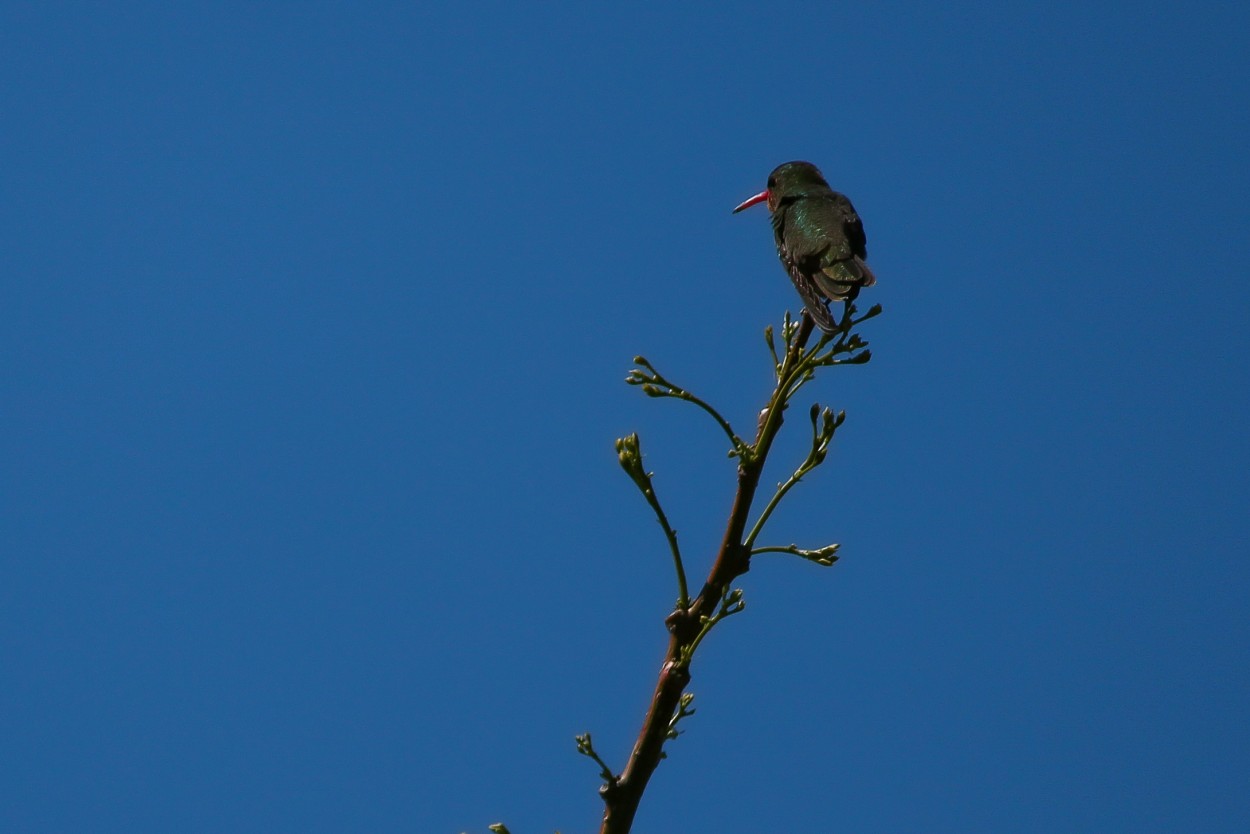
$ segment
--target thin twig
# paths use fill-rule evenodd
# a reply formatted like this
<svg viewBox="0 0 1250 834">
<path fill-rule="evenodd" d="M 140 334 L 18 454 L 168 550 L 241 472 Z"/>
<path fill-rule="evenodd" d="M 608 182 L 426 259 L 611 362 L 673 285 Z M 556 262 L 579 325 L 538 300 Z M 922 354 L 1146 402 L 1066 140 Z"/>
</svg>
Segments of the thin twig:
<svg viewBox="0 0 1250 834">
<path fill-rule="evenodd" d="M 646 472 L 642 464 L 642 455 L 638 435 L 634 433 L 616 441 L 617 454 L 621 465 L 642 493 L 645 499 L 652 508 L 668 542 L 674 563 L 678 586 L 678 607 L 686 607 L 689 603 L 689 591 L 676 531 L 671 526 L 654 490 L 652 479 L 652 473 Z"/>
<path fill-rule="evenodd" d="M 718 424 L 731 442 L 735 453 L 741 453 L 746 445 L 737 435 L 727 420 L 713 407 L 701 398 L 664 377 L 645 357 L 637 356 L 633 360 L 647 370 L 632 369 L 627 375 L 626 380 L 628 384 L 640 386 L 645 394 L 654 397 L 669 397 L 692 403 L 710 415 Z"/>
</svg>

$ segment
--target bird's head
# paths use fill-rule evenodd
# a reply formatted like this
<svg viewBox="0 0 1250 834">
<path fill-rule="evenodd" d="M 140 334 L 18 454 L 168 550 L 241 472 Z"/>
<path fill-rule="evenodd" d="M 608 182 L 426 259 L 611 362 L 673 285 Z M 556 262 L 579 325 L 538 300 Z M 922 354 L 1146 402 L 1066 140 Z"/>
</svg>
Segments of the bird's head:
<svg viewBox="0 0 1250 834">
<path fill-rule="evenodd" d="M 775 168 L 768 178 L 766 190 L 749 198 L 734 208 L 733 213 L 737 213 L 756 204 L 766 201 L 770 212 L 774 212 L 783 198 L 800 194 L 810 191 L 829 191 L 829 186 L 818 168 L 810 163 L 802 161 L 786 162 Z"/>
</svg>

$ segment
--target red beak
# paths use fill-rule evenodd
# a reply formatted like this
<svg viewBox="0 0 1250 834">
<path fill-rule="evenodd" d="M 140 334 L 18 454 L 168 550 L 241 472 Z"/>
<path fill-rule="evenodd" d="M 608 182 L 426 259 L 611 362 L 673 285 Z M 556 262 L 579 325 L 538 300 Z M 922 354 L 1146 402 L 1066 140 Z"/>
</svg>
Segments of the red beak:
<svg viewBox="0 0 1250 834">
<path fill-rule="evenodd" d="M 734 208 L 732 213 L 737 213 L 758 203 L 763 202 L 769 199 L 770 195 L 769 191 L 766 190 L 749 198 Z"/>
</svg>

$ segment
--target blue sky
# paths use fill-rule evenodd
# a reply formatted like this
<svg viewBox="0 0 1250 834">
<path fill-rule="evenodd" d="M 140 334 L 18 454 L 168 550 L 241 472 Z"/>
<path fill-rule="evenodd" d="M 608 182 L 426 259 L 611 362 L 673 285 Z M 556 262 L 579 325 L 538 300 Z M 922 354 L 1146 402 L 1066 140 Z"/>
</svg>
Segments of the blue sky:
<svg viewBox="0 0 1250 834">
<path fill-rule="evenodd" d="M 1250 683 L 1247 267 L 1245 196 L 1250 186 L 1250 12 L 1241 4 L 655 4 L 597 9 L 571 4 L 7 4 L 1 9 L 0 456 L 0 776 L 3 831 L 477 831 L 501 819 L 516 833 L 597 830 L 596 768 L 574 752 L 573 735 L 588 730 L 612 766 L 623 765 L 653 686 L 674 591 L 664 538 L 616 463 L 612 439 L 636 429 L 695 576 L 704 575 L 731 499 L 733 469 L 712 423 L 692 409 L 646 399 L 621 381 L 639 352 L 747 427 L 769 392 L 761 330 L 798 303 L 776 260 L 764 211 L 730 215 L 780 161 L 811 159 L 862 213 L 884 315 L 864 326 L 874 361 L 822 376 L 805 394 L 849 412 L 827 465 L 796 491 L 770 527 L 777 543 L 843 543 L 843 560 L 828 571 L 794 560 L 761 561 L 740 581 L 749 607 L 712 635 L 693 668 L 697 712 L 655 776 L 636 831 L 1244 831 L 1250 824 Z M 802 421 L 792 421 L 766 482 L 802 456 Z"/>
</svg>

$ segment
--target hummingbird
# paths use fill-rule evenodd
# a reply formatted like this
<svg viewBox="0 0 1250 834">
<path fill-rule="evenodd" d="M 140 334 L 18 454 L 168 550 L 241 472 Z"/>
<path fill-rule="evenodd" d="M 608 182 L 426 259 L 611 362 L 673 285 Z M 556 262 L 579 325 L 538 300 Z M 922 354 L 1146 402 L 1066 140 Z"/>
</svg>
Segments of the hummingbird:
<svg viewBox="0 0 1250 834">
<path fill-rule="evenodd" d="M 793 161 L 777 166 L 768 177 L 766 190 L 749 198 L 732 210 L 734 214 L 765 200 L 770 212 L 779 257 L 813 320 L 826 333 L 837 332 L 838 326 L 828 308 L 828 301 L 853 301 L 861 288 L 874 285 L 877 279 L 866 263 L 866 239 L 861 220 L 847 197 L 831 189 L 818 168 L 809 162 Z"/>
</svg>

